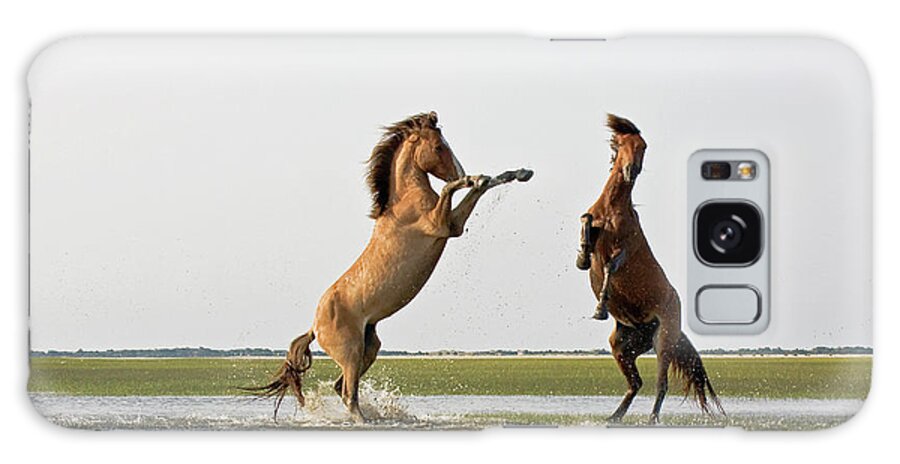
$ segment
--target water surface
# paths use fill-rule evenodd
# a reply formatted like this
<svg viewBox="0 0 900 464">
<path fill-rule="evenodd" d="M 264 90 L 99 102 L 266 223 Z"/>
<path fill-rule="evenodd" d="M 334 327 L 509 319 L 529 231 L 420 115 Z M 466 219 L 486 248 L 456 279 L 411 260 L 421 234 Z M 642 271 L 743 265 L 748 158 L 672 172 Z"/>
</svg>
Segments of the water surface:
<svg viewBox="0 0 900 464">
<path fill-rule="evenodd" d="M 126 429 L 256 430 L 265 429 L 340 429 L 344 428 L 429 430 L 440 429 L 477 429 L 494 426 L 546 425 L 577 426 L 606 426 L 605 417 L 615 409 L 621 398 L 609 396 L 483 396 L 479 395 L 401 396 L 388 392 L 369 390 L 363 395 L 362 410 L 370 422 L 362 425 L 353 424 L 335 395 L 313 395 L 307 398 L 307 407 L 298 409 L 292 398 L 286 398 L 277 421 L 273 420 L 273 403 L 269 400 L 231 396 L 72 396 L 49 394 L 31 394 L 32 400 L 37 410 L 51 422 L 66 427 L 97 430 Z M 728 415 L 713 417 L 702 415 L 695 404 L 672 396 L 664 405 L 662 425 L 710 427 L 736 426 L 751 429 L 814 429 L 834 426 L 850 418 L 862 405 L 862 400 L 776 399 L 722 398 L 722 403 Z M 652 397 L 637 397 L 623 425 L 643 425 L 652 406 Z"/>
</svg>

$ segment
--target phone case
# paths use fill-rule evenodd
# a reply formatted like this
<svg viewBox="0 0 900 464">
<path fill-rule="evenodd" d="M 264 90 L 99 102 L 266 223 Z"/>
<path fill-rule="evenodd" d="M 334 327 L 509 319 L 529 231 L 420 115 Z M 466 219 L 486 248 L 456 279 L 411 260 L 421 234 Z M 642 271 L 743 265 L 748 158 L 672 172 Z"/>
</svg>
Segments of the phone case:
<svg viewBox="0 0 900 464">
<path fill-rule="evenodd" d="M 680 426 L 796 430 L 828 428 L 848 420 L 860 409 L 869 389 L 872 360 L 872 104 L 867 70 L 855 53 L 839 43 L 818 38 L 630 37 L 609 40 L 500 37 L 86 37 L 60 40 L 38 54 L 28 73 L 30 177 L 30 396 L 36 409 L 53 424 L 85 429 L 465 429 L 498 426 Z"/>
</svg>

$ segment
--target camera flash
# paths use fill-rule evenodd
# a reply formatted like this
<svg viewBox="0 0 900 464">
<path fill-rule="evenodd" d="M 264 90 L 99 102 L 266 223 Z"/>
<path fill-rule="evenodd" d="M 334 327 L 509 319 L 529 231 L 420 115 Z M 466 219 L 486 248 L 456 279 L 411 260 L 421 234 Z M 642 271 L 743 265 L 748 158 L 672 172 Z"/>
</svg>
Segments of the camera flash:
<svg viewBox="0 0 900 464">
<path fill-rule="evenodd" d="M 737 165 L 737 169 L 736 169 L 739 179 L 744 180 L 751 180 L 755 178 L 756 174 L 756 167 L 755 163 L 751 162 L 742 162 Z"/>
</svg>

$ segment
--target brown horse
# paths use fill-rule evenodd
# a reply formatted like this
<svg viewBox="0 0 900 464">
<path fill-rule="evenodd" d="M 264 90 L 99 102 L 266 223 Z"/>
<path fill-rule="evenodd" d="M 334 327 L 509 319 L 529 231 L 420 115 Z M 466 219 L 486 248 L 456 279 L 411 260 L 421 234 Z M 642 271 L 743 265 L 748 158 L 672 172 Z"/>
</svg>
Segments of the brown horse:
<svg viewBox="0 0 900 464">
<path fill-rule="evenodd" d="M 529 170 L 508 171 L 494 178 L 487 176 L 467 176 L 441 133 L 436 112 L 415 115 L 387 127 L 369 159 L 367 181 L 373 198 L 370 216 L 376 221 L 370 241 L 357 260 L 321 297 L 311 330 L 293 340 L 284 363 L 272 382 L 265 386 L 248 389 L 276 399 L 275 414 L 289 389 L 303 406 L 304 400 L 301 385 L 302 374 L 312 366 L 310 343 L 316 338 L 322 348 L 340 366 L 342 373 L 333 385 L 355 421 L 363 421 L 358 394 L 360 379 L 374 363 L 381 344 L 376 332 L 376 325 L 408 304 L 424 286 L 432 273 L 450 237 L 459 237 L 478 200 L 491 187 L 514 180 L 526 181 L 533 175 Z M 429 173 L 446 182 L 440 194 L 432 190 L 428 178 Z M 464 188 L 472 188 L 455 209 L 451 206 L 453 193 Z"/>
<path fill-rule="evenodd" d="M 619 368 L 627 379 L 628 389 L 621 403 L 609 420 L 618 421 L 623 417 L 643 384 L 635 362 L 637 357 L 653 348 L 657 356 L 657 395 L 650 418 L 651 423 L 658 423 L 659 413 L 668 388 L 668 373 L 670 366 L 685 379 L 685 395 L 692 390 L 703 412 L 710 413 L 707 397 L 712 400 L 720 412 L 724 412 L 714 391 L 699 355 L 681 329 L 680 299 L 650 249 L 632 202 L 632 193 L 636 178 L 640 174 L 647 145 L 636 126 L 624 118 L 608 114 L 608 126 L 613 132 L 611 143 L 613 151 L 611 172 L 599 198 L 582 217 L 581 249 L 576 264 L 581 269 L 590 271 L 591 286 L 599 302 L 594 318 L 605 319 L 610 313 L 617 323 L 609 339 L 612 351 Z"/>
</svg>

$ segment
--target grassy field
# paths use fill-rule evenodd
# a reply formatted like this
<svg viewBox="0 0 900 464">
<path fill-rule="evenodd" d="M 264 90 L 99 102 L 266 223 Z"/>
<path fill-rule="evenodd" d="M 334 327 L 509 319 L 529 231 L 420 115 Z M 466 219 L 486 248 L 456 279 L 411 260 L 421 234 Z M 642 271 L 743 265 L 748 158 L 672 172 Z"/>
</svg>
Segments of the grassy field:
<svg viewBox="0 0 900 464">
<path fill-rule="evenodd" d="M 376 387 L 397 390 L 404 395 L 621 395 L 626 383 L 611 358 L 384 358 L 378 360 L 366 376 Z M 32 358 L 28 389 L 32 392 L 48 392 L 73 395 L 122 396 L 154 396 L 167 395 L 190 396 L 243 394 L 236 387 L 263 384 L 282 362 L 274 359 L 210 358 L 136 359 Z M 714 386 L 721 396 L 760 398 L 866 398 L 871 377 L 871 357 L 799 357 L 777 358 L 758 357 L 726 358 L 709 357 L 704 361 Z M 328 358 L 319 357 L 307 375 L 308 385 L 337 378 L 338 369 Z M 639 367 L 645 382 L 644 395 L 654 394 L 655 362 L 653 358 L 639 360 Z"/>
</svg>

